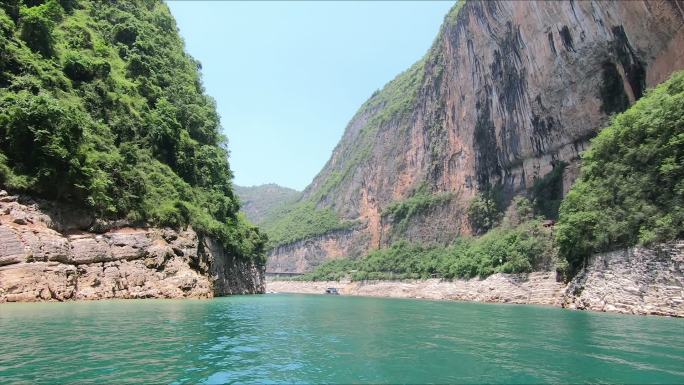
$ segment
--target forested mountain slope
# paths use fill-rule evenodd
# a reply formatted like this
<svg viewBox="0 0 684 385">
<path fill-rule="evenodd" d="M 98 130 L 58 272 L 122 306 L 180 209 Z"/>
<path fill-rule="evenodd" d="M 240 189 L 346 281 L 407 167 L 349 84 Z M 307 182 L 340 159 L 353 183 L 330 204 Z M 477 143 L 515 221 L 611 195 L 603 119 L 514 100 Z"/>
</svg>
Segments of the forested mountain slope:
<svg viewBox="0 0 684 385">
<path fill-rule="evenodd" d="M 11 0 L 0 2 L 0 302 L 116 298 L 161 298 L 198 297 L 264 292 L 264 236 L 239 213 L 239 202 L 233 190 L 226 146 L 213 100 L 204 93 L 199 72 L 200 64 L 186 54 L 172 15 L 163 1 Z"/>
<path fill-rule="evenodd" d="M 493 224 L 489 217 L 499 217 L 516 195 L 524 194 L 531 200 L 536 212 L 553 219 L 557 217 L 560 201 L 578 175 L 579 153 L 586 149 L 589 140 L 608 124 L 610 115 L 622 112 L 642 96 L 645 90 L 666 80 L 674 70 L 684 68 L 684 9 L 680 2 L 660 1 L 601 2 L 544 2 L 470 1 L 458 3 L 448 14 L 437 38 L 425 57 L 374 94 L 352 118 L 327 164 L 304 192 L 302 198 L 264 221 L 264 229 L 272 235 L 268 269 L 282 271 L 305 271 L 327 259 L 360 254 L 404 240 L 426 244 L 448 244 L 460 235 L 485 233 Z"/>
<path fill-rule="evenodd" d="M 249 220 L 256 224 L 260 224 L 263 220 L 275 210 L 284 205 L 292 202 L 299 198 L 301 192 L 274 184 L 265 184 L 263 185 L 246 187 L 234 185 L 234 190 L 240 199 L 242 208 L 241 209 Z"/>
<path fill-rule="evenodd" d="M 228 155 L 214 101 L 204 93 L 199 72 L 201 65 L 186 54 L 174 20 L 165 3 L 153 0 L 126 1 L 55 0 L 8 0 L 0 2 L 0 185 L 12 192 L 78 207 L 99 221 L 122 219 L 130 225 L 184 227 L 189 225 L 200 234 L 215 237 L 235 258 L 263 263 L 263 236 L 238 214 L 239 203 L 231 184 L 232 175 L 227 159 Z"/>
</svg>

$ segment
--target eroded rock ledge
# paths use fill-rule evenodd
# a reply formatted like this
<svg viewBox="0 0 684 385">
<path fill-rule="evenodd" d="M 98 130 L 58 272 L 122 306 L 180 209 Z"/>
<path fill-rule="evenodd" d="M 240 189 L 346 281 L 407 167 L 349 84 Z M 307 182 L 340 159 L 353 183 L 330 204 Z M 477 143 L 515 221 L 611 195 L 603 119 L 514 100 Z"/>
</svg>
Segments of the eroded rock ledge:
<svg viewBox="0 0 684 385">
<path fill-rule="evenodd" d="M 586 267 L 568 284 L 564 297 L 563 306 L 568 308 L 636 314 L 664 315 L 684 317 L 684 240 L 650 248 L 636 247 L 593 256 Z"/>
<path fill-rule="evenodd" d="M 228 255 L 219 244 L 207 237 L 200 237 L 191 229 L 181 231 L 165 228 L 120 227 L 97 233 L 80 230 L 84 225 L 73 220 L 80 216 L 72 212 L 53 213 L 44 211 L 34 202 L 19 202 L 17 197 L 7 195 L 3 190 L 0 194 L 0 302 L 55 300 L 70 300 L 120 298 L 208 298 L 221 295 L 259 293 L 264 291 L 263 269 L 251 263 L 237 260 Z"/>
<path fill-rule="evenodd" d="M 270 292 L 282 292 L 320 294 L 328 287 L 337 287 L 342 294 L 349 295 L 450 300 L 548 305 L 577 309 L 646 315 L 660 315 L 684 317 L 684 240 L 649 248 L 637 247 L 594 256 L 583 270 L 567 285 L 557 280 L 555 272 L 536 272 L 528 274 L 495 274 L 483 280 L 477 279 L 445 281 L 437 279 L 409 281 L 323 282 L 269 281 L 266 288 Z"/>
</svg>

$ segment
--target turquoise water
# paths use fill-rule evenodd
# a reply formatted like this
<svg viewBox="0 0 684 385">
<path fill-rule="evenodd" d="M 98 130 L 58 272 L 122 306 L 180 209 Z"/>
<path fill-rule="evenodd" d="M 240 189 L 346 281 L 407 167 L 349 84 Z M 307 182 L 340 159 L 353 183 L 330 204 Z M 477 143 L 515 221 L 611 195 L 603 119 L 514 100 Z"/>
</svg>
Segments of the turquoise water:
<svg viewBox="0 0 684 385">
<path fill-rule="evenodd" d="M 684 319 L 615 315 L 530 306 L 480 304 L 335 296 L 266 295 L 232 297 L 209 300 L 142 300 L 0 305 L 0 383 L 28 382 L 54 383 L 77 382 L 117 383 L 212 384 L 237 382 L 338 383 L 538 383 L 543 382 L 684 383 Z"/>
</svg>

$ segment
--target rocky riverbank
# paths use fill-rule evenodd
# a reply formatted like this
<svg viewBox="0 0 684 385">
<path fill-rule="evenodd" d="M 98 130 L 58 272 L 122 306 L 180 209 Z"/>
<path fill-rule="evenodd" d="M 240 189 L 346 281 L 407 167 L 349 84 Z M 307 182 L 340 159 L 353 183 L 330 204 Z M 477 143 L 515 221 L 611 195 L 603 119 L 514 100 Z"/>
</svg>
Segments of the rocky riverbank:
<svg viewBox="0 0 684 385">
<path fill-rule="evenodd" d="M 63 209 L 46 202 L 24 200 L 0 190 L 0 302 L 59 300 L 82 300 L 116 298 L 204 298 L 233 294 L 264 293 L 263 269 L 251 263 L 233 259 L 217 242 L 209 238 L 199 236 L 191 229 L 179 231 L 166 228 L 133 227 L 122 223 L 97 223 L 76 209 Z"/>
<path fill-rule="evenodd" d="M 266 282 L 266 291 L 271 292 L 321 294 L 329 287 L 336 287 L 342 295 L 348 295 L 488 302 L 547 305 L 578 309 L 647 315 L 662 315 L 684 317 L 684 241 L 651 248 L 633 248 L 594 256 L 586 267 L 568 284 L 558 281 L 554 272 L 536 272 L 528 274 L 495 274 L 484 279 L 457 280 L 447 281 L 438 279 L 403 281 L 323 282 L 307 282 L 272 280 Z"/>
<path fill-rule="evenodd" d="M 562 305 L 569 308 L 635 314 L 662 315 L 684 317 L 684 240 L 649 248 L 637 247 L 593 256 L 587 265 L 567 286 Z"/>
<path fill-rule="evenodd" d="M 560 305 L 565 285 L 556 281 L 554 273 L 540 272 L 526 275 L 495 274 L 483 280 L 478 279 L 445 281 L 438 279 L 395 281 L 376 281 L 342 282 L 326 281 L 316 282 L 280 281 L 267 280 L 266 291 L 317 294 L 324 293 L 327 287 L 336 287 L 342 295 L 375 296 L 381 297 L 414 298 L 484 302 L 495 302 L 529 304 Z"/>
</svg>

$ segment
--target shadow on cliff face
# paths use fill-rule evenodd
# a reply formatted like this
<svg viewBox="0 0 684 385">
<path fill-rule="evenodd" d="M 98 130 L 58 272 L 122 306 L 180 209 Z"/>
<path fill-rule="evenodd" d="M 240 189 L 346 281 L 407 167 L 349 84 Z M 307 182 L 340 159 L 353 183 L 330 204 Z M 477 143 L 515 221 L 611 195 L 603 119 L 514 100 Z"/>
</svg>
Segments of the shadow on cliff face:
<svg viewBox="0 0 684 385">
<path fill-rule="evenodd" d="M 605 61 L 602 65 L 602 81 L 599 90 L 600 98 L 602 102 L 601 111 L 607 114 L 624 112 L 631 104 L 642 96 L 645 88 L 646 70 L 644 65 L 638 54 L 632 47 L 622 26 L 616 26 L 611 29 L 614 37 L 610 44 L 610 54 L 612 61 Z M 630 87 L 625 90 L 625 86 Z"/>
</svg>

